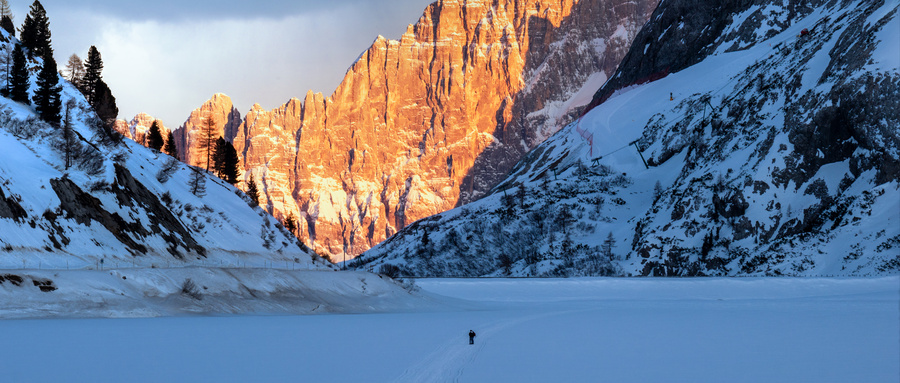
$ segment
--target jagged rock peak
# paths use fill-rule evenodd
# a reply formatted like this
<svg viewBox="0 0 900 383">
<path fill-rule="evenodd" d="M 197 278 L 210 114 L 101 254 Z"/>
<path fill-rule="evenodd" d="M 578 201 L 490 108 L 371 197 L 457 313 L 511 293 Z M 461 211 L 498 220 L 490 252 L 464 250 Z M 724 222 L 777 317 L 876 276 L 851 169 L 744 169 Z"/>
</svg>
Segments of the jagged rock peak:
<svg viewBox="0 0 900 383">
<path fill-rule="evenodd" d="M 590 100 L 590 96 L 613 71 L 636 33 L 648 18 L 658 1 L 550 0 L 458 1 L 445 0 L 432 3 L 398 41 L 380 37 L 354 62 L 330 97 L 309 91 L 301 102 L 295 99 L 269 112 L 253 107 L 234 136 L 235 147 L 241 155 L 244 177 L 254 177 L 264 195 L 263 206 L 277 217 L 299 218 L 298 235 L 324 254 L 355 256 L 413 222 L 478 198 L 498 182 L 523 154 L 577 116 L 580 108 Z"/>
<path fill-rule="evenodd" d="M 229 96 L 218 92 L 199 108 L 195 109 L 183 125 L 174 131 L 174 135 L 180 160 L 191 165 L 202 167 L 207 167 L 207 157 L 204 151 L 198 150 L 201 146 L 200 140 L 202 129 L 206 128 L 208 121 L 211 117 L 214 126 L 212 134 L 213 137 L 224 137 L 227 141 L 232 142 L 242 121 L 241 114 L 234 106 Z"/>
<path fill-rule="evenodd" d="M 162 121 L 146 113 L 141 112 L 134 117 L 131 121 L 121 120 L 116 120 L 114 127 L 119 133 L 128 138 L 131 139 L 144 146 L 148 146 L 147 139 L 147 134 L 154 121 L 158 121 L 163 139 L 166 140 L 169 133 L 170 129 L 165 126 Z"/>
</svg>

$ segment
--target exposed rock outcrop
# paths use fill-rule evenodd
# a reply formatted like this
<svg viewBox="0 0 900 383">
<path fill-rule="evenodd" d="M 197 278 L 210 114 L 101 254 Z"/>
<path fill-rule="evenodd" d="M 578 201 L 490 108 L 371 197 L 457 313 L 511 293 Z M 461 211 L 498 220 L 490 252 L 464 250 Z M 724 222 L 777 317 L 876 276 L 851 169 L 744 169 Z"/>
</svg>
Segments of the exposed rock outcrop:
<svg viewBox="0 0 900 383">
<path fill-rule="evenodd" d="M 0 218 L 7 218 L 12 219 L 18 222 L 22 219 L 28 217 L 27 213 L 20 205 L 21 198 L 17 196 L 6 197 L 2 187 L 0 187 Z"/>
<path fill-rule="evenodd" d="M 227 141 L 231 142 L 235 136 L 237 130 L 241 123 L 241 115 L 233 105 L 231 99 L 225 94 L 216 94 L 199 108 L 194 110 L 184 124 L 173 132 L 180 160 L 190 165 L 207 168 L 209 156 L 201 141 L 208 126 L 208 119 L 212 118 L 211 142 L 215 142 L 218 137 L 224 137 Z"/>
<path fill-rule="evenodd" d="M 100 200 L 79 188 L 76 184 L 67 178 L 49 180 L 60 201 L 60 211 L 68 218 L 88 227 L 92 221 L 98 222 L 137 255 L 145 254 L 148 250 L 146 246 L 140 243 L 140 239 L 152 234 L 159 234 L 164 238 L 168 246 L 167 250 L 174 256 L 181 258 L 185 257 L 179 247 L 190 253 L 205 255 L 205 249 L 199 245 L 182 223 L 161 202 L 156 196 L 132 176 L 126 168 L 115 164 L 116 181 L 110 188 L 120 206 L 134 207 L 138 205 L 147 211 L 148 220 L 144 222 L 128 222 L 116 212 L 110 212 L 104 208 Z M 56 217 L 44 217 L 54 221 Z"/>
<path fill-rule="evenodd" d="M 228 134 L 237 114 L 219 95 L 193 114 L 176 138 L 188 164 L 202 164 L 188 139 L 209 110 L 225 118 L 220 125 L 243 159 L 244 178 L 254 177 L 264 195 L 263 206 L 282 220 L 288 215 L 299 218 L 299 236 L 321 252 L 352 257 L 378 243 L 414 221 L 479 198 L 498 182 L 522 155 L 574 118 L 616 66 L 658 1 L 554 0 L 459 1 L 441 0 L 430 5 L 415 25 L 410 25 L 399 41 L 379 37 L 348 71 L 342 83 L 329 98 L 311 92 L 269 112 L 255 104 L 233 136 Z"/>
<path fill-rule="evenodd" d="M 170 131 L 161 121 L 145 113 L 138 113 L 131 121 L 117 120 L 114 125 L 115 130 L 124 136 L 135 141 L 143 146 L 147 146 L 147 134 L 154 121 L 158 121 L 163 139 L 166 140 Z"/>
</svg>

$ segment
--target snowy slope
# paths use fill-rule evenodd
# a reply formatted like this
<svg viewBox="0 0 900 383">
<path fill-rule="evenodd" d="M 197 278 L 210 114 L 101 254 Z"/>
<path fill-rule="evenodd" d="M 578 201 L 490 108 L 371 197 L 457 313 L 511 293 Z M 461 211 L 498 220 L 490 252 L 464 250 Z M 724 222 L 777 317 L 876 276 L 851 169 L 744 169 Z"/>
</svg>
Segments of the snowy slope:
<svg viewBox="0 0 900 383">
<path fill-rule="evenodd" d="M 693 14 L 683 1 L 664 1 L 636 40 L 625 60 L 642 64 L 643 72 L 622 67 L 607 85 L 608 99 L 531 152 L 488 197 L 464 207 L 419 221 L 370 251 L 352 265 L 370 270 L 382 270 L 387 263 L 398 267 L 400 274 L 456 276 L 473 275 L 848 275 L 896 274 L 900 269 L 900 137 L 900 67 L 897 56 L 898 4 L 890 1 L 814 2 L 805 7 L 789 1 L 759 1 L 730 8 L 733 13 L 711 13 L 711 19 L 688 25 L 723 25 L 715 36 L 696 39 L 703 42 L 682 69 L 664 59 L 676 55 L 676 45 L 643 43 L 664 37 L 647 35 L 647 31 L 677 32 Z"/>
<path fill-rule="evenodd" d="M 79 91 L 61 77 L 63 106 L 71 103 L 70 113 L 75 136 L 73 167 L 66 169 L 61 130 L 38 119 L 32 107 L 0 97 L 0 198 L 0 269 L 21 268 L 65 269 L 109 267 L 124 265 L 131 267 L 175 267 L 195 265 L 261 266 L 288 262 L 306 268 L 313 261 L 325 268 L 324 263 L 282 228 L 280 224 L 259 208 L 252 208 L 243 193 L 204 171 L 206 194 L 194 195 L 188 185 L 192 169 L 167 156 L 145 148 L 131 141 L 109 138 Z M 36 73 L 40 60 L 29 64 L 33 93 Z M 5 47 L 9 48 L 15 40 L 1 31 Z M 170 175 L 161 177 L 160 168 L 171 165 Z"/>
</svg>

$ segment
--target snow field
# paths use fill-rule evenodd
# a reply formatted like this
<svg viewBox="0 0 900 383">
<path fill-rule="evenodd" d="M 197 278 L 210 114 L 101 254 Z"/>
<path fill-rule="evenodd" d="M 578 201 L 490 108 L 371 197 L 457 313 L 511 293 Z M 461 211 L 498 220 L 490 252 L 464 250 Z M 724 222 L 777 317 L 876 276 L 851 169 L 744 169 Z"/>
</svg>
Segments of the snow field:
<svg viewBox="0 0 900 383">
<path fill-rule="evenodd" d="M 141 319 L 13 320 L 0 322 L 6 346 L 0 350 L 0 369 L 9 381 L 132 382 L 190 381 L 469 382 L 723 382 L 896 382 L 900 377 L 900 277 L 885 277 L 864 279 L 785 278 L 693 279 L 605 279 L 601 278 L 529 280 L 418 280 L 418 284 L 430 298 L 444 303 L 442 308 L 380 314 L 291 316 L 185 317 Z M 478 333 L 474 347 L 466 343 L 469 328 Z"/>
</svg>

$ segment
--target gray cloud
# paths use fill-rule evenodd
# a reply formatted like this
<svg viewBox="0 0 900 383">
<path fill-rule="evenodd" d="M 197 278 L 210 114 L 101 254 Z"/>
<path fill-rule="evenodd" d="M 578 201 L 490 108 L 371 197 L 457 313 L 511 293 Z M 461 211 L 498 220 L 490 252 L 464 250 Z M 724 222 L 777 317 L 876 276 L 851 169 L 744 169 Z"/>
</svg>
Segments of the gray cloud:
<svg viewBox="0 0 900 383">
<path fill-rule="evenodd" d="M 48 11 L 57 10 L 64 12 L 75 10 L 139 21 L 151 20 L 164 21 L 172 21 L 182 19 L 211 19 L 234 18 L 238 19 L 257 18 L 277 18 L 318 12 L 324 10 L 347 7 L 353 7 L 370 10 L 391 9 L 402 3 L 423 3 L 400 0 L 272 0 L 241 1 L 227 0 L 166 0 L 144 1 L 98 0 L 45 0 L 41 2 Z M 28 2 L 21 7 L 26 8 L 32 2 Z"/>
<path fill-rule="evenodd" d="M 216 1 L 183 1 L 163 0 L 139 3 L 107 0 L 44 0 L 50 20 L 56 59 L 62 66 L 73 52 L 84 57 L 90 45 L 96 45 L 103 56 L 105 66 L 103 75 L 116 97 L 120 111 L 119 118 L 129 119 L 141 111 L 161 118 L 168 127 L 178 127 L 192 111 L 215 93 L 228 93 L 241 113 L 246 113 L 255 102 L 268 109 L 276 107 L 293 97 L 303 98 L 308 89 L 330 95 L 358 55 L 368 48 L 377 35 L 398 39 L 408 24 L 415 23 L 431 0 L 258 1 L 254 2 Z M 31 2 L 12 5 L 17 25 L 21 24 Z"/>
</svg>

